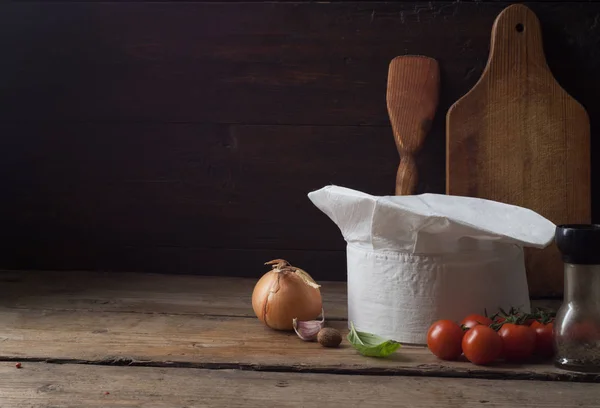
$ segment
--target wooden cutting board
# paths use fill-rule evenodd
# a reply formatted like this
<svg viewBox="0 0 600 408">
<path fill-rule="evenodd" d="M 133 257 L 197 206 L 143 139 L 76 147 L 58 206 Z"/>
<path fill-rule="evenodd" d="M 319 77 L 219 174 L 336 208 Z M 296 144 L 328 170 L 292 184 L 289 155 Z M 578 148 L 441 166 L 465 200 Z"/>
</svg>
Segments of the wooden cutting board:
<svg viewBox="0 0 600 408">
<path fill-rule="evenodd" d="M 486 67 L 480 79 L 474 87 L 451 107 L 447 115 L 447 194 L 485 198 L 530 208 L 556 223 L 591 223 L 590 160 L 590 125 L 586 110 L 558 84 L 547 65 L 544 55 L 540 24 L 535 14 L 525 6 L 517 4 L 508 7 L 499 14 L 492 28 L 490 56 Z M 563 286 L 563 266 L 557 247 L 553 244 L 544 250 L 526 249 L 526 264 L 531 296 L 561 295 Z"/>
</svg>

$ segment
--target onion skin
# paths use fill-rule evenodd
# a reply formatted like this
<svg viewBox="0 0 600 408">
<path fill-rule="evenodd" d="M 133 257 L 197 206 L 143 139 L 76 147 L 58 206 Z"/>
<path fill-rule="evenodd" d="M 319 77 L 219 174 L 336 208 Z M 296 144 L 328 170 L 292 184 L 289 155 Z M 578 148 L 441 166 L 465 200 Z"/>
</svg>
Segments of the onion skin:
<svg viewBox="0 0 600 408">
<path fill-rule="evenodd" d="M 314 320 L 322 313 L 322 299 L 319 289 L 308 285 L 297 273 L 293 272 L 293 268 L 283 270 L 275 269 L 264 274 L 255 285 L 252 296 L 252 306 L 257 317 L 267 326 L 276 330 L 293 330 L 293 319 L 304 320 Z"/>
</svg>

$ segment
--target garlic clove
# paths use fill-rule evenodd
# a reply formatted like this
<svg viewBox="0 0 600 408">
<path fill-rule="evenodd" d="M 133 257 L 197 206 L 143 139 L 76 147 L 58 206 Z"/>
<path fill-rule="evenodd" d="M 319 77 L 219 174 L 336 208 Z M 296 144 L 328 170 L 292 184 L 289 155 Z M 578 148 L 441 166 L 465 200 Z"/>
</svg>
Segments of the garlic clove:
<svg viewBox="0 0 600 408">
<path fill-rule="evenodd" d="M 322 308 L 321 319 L 322 320 L 300 321 L 296 318 L 293 319 L 293 328 L 296 333 L 302 340 L 307 341 L 315 341 L 320 330 L 323 328 L 325 320 L 324 315 L 324 311 Z"/>
</svg>

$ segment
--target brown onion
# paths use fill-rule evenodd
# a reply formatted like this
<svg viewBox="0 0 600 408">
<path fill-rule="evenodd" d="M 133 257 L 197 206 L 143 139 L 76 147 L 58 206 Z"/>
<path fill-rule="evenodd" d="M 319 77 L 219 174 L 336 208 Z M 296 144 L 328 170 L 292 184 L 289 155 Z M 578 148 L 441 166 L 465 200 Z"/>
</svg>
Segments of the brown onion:
<svg viewBox="0 0 600 408">
<path fill-rule="evenodd" d="M 262 276 L 255 285 L 252 296 L 252 304 L 255 314 L 264 324 L 273 329 L 280 330 L 293 330 L 293 319 L 304 320 L 315 320 L 322 312 L 322 301 L 319 287 L 308 273 L 298 268 L 292 266 L 285 260 L 278 259 L 266 263 L 266 265 L 272 265 L 273 269 Z"/>
</svg>

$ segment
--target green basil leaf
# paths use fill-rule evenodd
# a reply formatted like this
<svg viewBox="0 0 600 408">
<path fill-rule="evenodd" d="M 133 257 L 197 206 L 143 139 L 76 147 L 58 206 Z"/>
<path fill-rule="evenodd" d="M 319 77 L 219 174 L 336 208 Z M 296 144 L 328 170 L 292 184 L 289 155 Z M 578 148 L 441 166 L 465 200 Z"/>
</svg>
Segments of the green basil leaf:
<svg viewBox="0 0 600 408">
<path fill-rule="evenodd" d="M 357 331 L 351 321 L 351 329 L 347 337 L 347 339 L 352 346 L 361 354 L 365 356 L 376 357 L 385 357 L 396 351 L 401 345 L 400 343 L 392 340 L 387 340 L 379 336 L 369 333 Z"/>
</svg>

